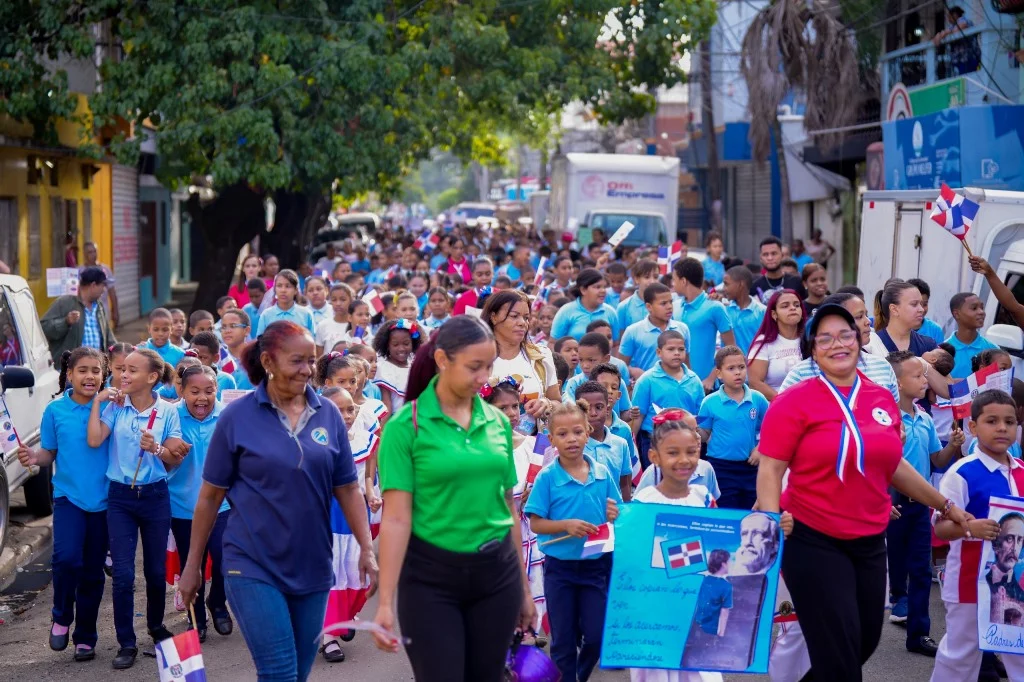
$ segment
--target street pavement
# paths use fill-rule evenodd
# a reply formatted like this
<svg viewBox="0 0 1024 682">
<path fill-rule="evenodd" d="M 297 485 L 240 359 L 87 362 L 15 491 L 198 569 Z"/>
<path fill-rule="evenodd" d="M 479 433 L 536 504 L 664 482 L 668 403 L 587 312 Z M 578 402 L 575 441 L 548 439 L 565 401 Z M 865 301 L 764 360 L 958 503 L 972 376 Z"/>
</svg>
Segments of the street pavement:
<svg viewBox="0 0 1024 682">
<path fill-rule="evenodd" d="M 88 663 L 73 663 L 70 648 L 64 652 L 53 652 L 47 646 L 47 634 L 50 621 L 49 608 L 52 598 L 47 567 L 48 547 L 34 563 L 30 563 L 14 585 L 0 595 L 0 609 L 13 608 L 0 628 L 0 679 L 15 682 L 41 682 L 71 680 L 107 680 L 152 682 L 158 678 L 155 659 L 142 656 L 130 671 L 113 671 L 109 665 L 117 650 L 113 629 L 113 620 L 108 581 L 100 616 L 100 639 L 97 659 Z M 366 635 L 360 633 L 354 641 L 345 645 L 347 661 L 331 665 L 318 657 L 310 679 L 316 682 L 343 679 L 347 682 L 383 682 L 413 680 L 412 673 L 404 656 L 386 654 L 377 650 Z M 930 677 L 933 660 L 904 651 L 904 629 L 886 623 L 879 649 L 865 668 L 864 682 L 888 682 L 896 678 L 906 682 L 924 682 Z M 255 680 L 255 673 L 248 651 L 238 630 L 229 637 L 220 637 L 211 628 L 203 652 L 208 678 L 214 682 Z M 136 596 L 136 629 L 140 643 L 146 643 L 140 550 Z M 945 630 L 938 590 L 934 588 L 932 598 L 932 633 L 937 641 Z M 185 630 L 185 615 L 175 611 L 169 590 L 165 624 L 175 633 Z M 598 671 L 590 678 L 596 682 L 624 682 L 630 678 L 626 671 Z M 768 676 L 726 675 L 727 682 L 766 682 Z M 362 613 L 367 617 L 373 616 L 377 601 L 372 599 Z M 43 580 L 47 585 L 37 593 Z"/>
</svg>

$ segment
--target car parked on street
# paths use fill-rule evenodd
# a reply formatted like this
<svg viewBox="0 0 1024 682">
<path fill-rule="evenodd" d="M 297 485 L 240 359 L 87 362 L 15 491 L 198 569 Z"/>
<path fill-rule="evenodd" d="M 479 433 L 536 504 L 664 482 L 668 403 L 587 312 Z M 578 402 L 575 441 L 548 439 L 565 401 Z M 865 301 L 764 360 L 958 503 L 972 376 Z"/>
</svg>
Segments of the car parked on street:
<svg viewBox="0 0 1024 682">
<path fill-rule="evenodd" d="M 0 372 L 12 368 L 25 368 L 34 374 L 34 386 L 16 389 L 10 380 L 2 395 L 14 429 L 23 443 L 30 447 L 39 447 L 40 427 L 44 409 L 57 391 L 59 372 L 52 360 L 47 341 L 40 324 L 35 301 L 27 283 L 23 278 L 12 275 L 0 275 Z M 4 544 L 7 534 L 11 493 L 23 486 L 29 512 L 36 516 L 45 516 L 52 513 L 52 467 L 45 467 L 33 472 L 22 466 L 15 455 L 16 448 L 6 441 L 0 444 L 4 466 L 0 468 L 0 549 Z"/>
</svg>

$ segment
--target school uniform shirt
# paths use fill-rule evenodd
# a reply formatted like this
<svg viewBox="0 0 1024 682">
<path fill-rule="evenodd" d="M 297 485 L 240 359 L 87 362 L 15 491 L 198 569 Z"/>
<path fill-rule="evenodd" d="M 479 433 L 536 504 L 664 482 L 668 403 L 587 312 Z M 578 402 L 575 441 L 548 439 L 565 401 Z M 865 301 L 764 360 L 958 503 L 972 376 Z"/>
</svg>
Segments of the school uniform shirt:
<svg viewBox="0 0 1024 682">
<path fill-rule="evenodd" d="M 317 326 L 314 338 L 316 345 L 323 348 L 325 353 L 329 353 L 339 341 L 346 340 L 351 325 L 347 322 L 343 323 L 336 322 L 333 317 L 320 321 Z"/>
<path fill-rule="evenodd" d="M 260 315 L 258 308 L 250 302 L 245 304 L 242 309 L 248 316 L 250 320 L 250 329 L 248 335 L 248 340 L 254 340 L 256 336 L 256 328 L 257 328 Z"/>
<path fill-rule="evenodd" d="M 991 497 L 1018 497 L 1024 488 L 1021 484 L 1023 463 L 1018 459 L 1010 458 L 1009 466 L 1000 463 L 981 451 L 955 462 L 943 477 L 939 487 L 940 493 L 960 508 L 979 519 L 987 519 L 989 515 L 989 502 Z M 977 587 L 980 561 L 983 550 L 983 540 L 961 538 L 950 542 L 950 550 L 947 556 L 945 574 L 941 589 L 941 597 L 945 602 L 967 604 L 977 603 Z M 932 517 L 933 525 L 938 522 L 939 515 L 935 512 Z"/>
<path fill-rule="evenodd" d="M 625 440 L 611 433 L 606 426 L 600 439 L 592 435 L 584 446 L 584 454 L 591 456 L 594 460 L 603 464 L 617 480 L 623 476 L 632 477 L 632 466 L 627 445 Z"/>
<path fill-rule="evenodd" d="M 757 443 L 762 423 L 769 404 L 766 398 L 759 392 L 746 386 L 740 402 L 729 396 L 723 387 L 704 398 L 697 415 L 698 426 L 712 433 L 707 448 L 707 458 L 734 461 L 746 461 Z"/>
<path fill-rule="evenodd" d="M 270 324 L 279 321 L 290 321 L 309 331 L 311 335 L 315 335 L 316 330 L 312 314 L 308 308 L 293 303 L 292 307 L 285 310 L 276 305 L 267 308 L 260 314 L 256 330 L 256 336 L 261 335 Z"/>
<path fill-rule="evenodd" d="M 439 319 L 431 315 L 420 321 L 420 324 L 429 330 L 433 331 L 437 329 L 452 317 L 449 315 Z"/>
<path fill-rule="evenodd" d="M 915 411 L 913 415 L 900 411 L 905 435 L 905 441 L 903 445 L 903 456 L 925 480 L 930 480 L 931 474 L 931 454 L 937 452 L 942 449 L 933 420 L 925 411 L 915 406 Z"/>
<path fill-rule="evenodd" d="M 237 384 L 232 375 L 216 369 L 217 375 L 217 390 L 216 394 L 217 400 L 221 400 L 221 395 L 224 390 L 233 390 L 237 388 Z"/>
<path fill-rule="evenodd" d="M 720 261 L 716 261 L 709 257 L 705 257 L 702 261 L 704 272 L 704 277 L 705 281 L 711 281 L 716 286 L 722 284 L 724 278 L 725 270 L 724 264 Z"/>
<path fill-rule="evenodd" d="M 174 367 L 185 356 L 185 350 L 176 346 L 168 341 L 162 346 L 156 346 L 151 338 L 137 346 L 142 349 L 149 349 L 154 351 L 167 363 Z"/>
<path fill-rule="evenodd" d="M 610 286 L 606 292 L 606 296 L 605 303 L 616 309 L 616 311 L 622 299 L 622 292 L 616 292 Z"/>
<path fill-rule="evenodd" d="M 212 436 L 224 406 L 220 402 L 216 402 L 210 414 L 200 421 L 189 412 L 184 401 L 180 401 L 175 405 L 181 427 L 182 440 L 191 445 L 191 449 L 181 463 L 169 473 L 167 481 L 170 498 L 172 518 L 192 520 L 202 483 L 202 474 Z M 229 510 L 230 505 L 225 498 L 217 513 Z"/>
<path fill-rule="evenodd" d="M 779 394 L 773 402 L 764 419 L 758 449 L 763 456 L 789 462 L 788 487 L 782 492 L 781 507 L 791 513 L 795 519 L 828 536 L 840 539 L 852 539 L 885 532 L 889 522 L 891 500 L 888 489 L 902 455 L 902 444 L 899 434 L 900 409 L 887 390 L 860 377 L 860 387 L 852 411 L 864 442 L 864 474 L 858 472 L 855 452 L 851 445 L 842 482 L 836 472 L 843 422 L 841 408 L 823 378 L 805 381 Z M 840 393 L 848 397 L 851 387 L 839 387 Z"/>
<path fill-rule="evenodd" d="M 87 427 L 93 401 L 79 404 L 72 399 L 73 389 L 69 388 L 56 400 L 49 402 L 44 410 L 40 427 L 40 447 L 56 454 L 52 480 L 54 498 L 65 498 L 81 510 L 88 512 L 99 512 L 107 509 L 107 480 L 104 472 L 109 462 L 109 439 L 96 448 L 90 447 L 87 441 Z"/>
<path fill-rule="evenodd" d="M 376 376 L 373 381 L 382 391 L 387 390 L 391 395 L 391 408 L 393 413 L 397 413 L 405 401 L 405 393 L 411 366 L 399 367 L 389 360 L 382 358 L 378 358 Z"/>
<path fill-rule="evenodd" d="M 922 326 L 916 331 L 920 334 L 933 340 L 937 343 L 942 343 L 945 339 L 945 335 L 943 332 L 942 327 L 932 320 L 925 317 Z"/>
<path fill-rule="evenodd" d="M 249 378 L 247 371 L 242 367 L 241 362 L 234 358 L 234 371 L 230 374 L 235 383 L 235 387 L 240 390 L 253 390 L 254 387 Z"/>
<path fill-rule="evenodd" d="M 969 344 L 962 343 L 954 332 L 945 342 L 951 344 L 956 350 L 954 357 L 954 366 L 949 376 L 958 379 L 962 379 L 972 374 L 971 363 L 973 358 L 986 349 L 995 349 L 999 347 L 980 334 Z"/>
<path fill-rule="evenodd" d="M 690 333 L 690 341 L 687 345 L 691 369 L 703 380 L 714 370 L 714 355 L 718 334 L 733 330 L 731 322 L 723 304 L 709 299 L 706 293 L 702 292 L 693 301 L 688 302 L 680 298 L 674 306 L 674 319 L 686 324 Z"/>
<path fill-rule="evenodd" d="M 367 397 L 359 407 L 359 412 L 357 418 L 357 422 L 361 422 L 363 428 L 368 431 L 373 432 L 379 432 L 383 420 L 388 414 L 387 408 L 383 402 L 378 399 L 369 398 Z"/>
<path fill-rule="evenodd" d="M 585 308 L 578 299 L 561 307 L 555 315 L 552 325 L 551 337 L 557 339 L 567 336 L 570 336 L 578 340 L 586 333 L 587 326 L 594 321 L 603 320 L 611 325 L 614 339 L 619 339 L 619 322 L 616 310 L 606 303 L 601 304 L 596 310 L 592 311 Z"/>
<path fill-rule="evenodd" d="M 800 339 L 788 339 L 780 335 L 773 342 L 761 345 L 763 337 L 759 336 L 755 338 L 748 353 L 748 363 L 757 360 L 763 360 L 767 362 L 768 366 L 764 381 L 768 386 L 777 391 L 792 368 L 801 361 Z"/>
<path fill-rule="evenodd" d="M 630 358 L 629 365 L 644 371 L 652 368 L 658 362 L 657 349 L 658 339 L 663 331 L 677 331 L 683 336 L 688 350 L 690 346 L 690 332 L 686 324 L 673 319 L 669 320 L 664 330 L 654 324 L 648 316 L 626 328 L 621 338 L 619 349 L 620 354 Z"/>
<path fill-rule="evenodd" d="M 896 376 L 889 362 L 883 358 L 862 350 L 858 362 L 858 371 L 870 381 L 888 390 L 898 405 L 899 399 L 899 394 Z M 821 370 L 812 358 L 807 358 L 796 364 L 789 372 L 777 391 L 784 391 L 807 379 L 821 376 Z"/>
<path fill-rule="evenodd" d="M 469 428 L 463 428 L 443 413 L 437 397 L 435 377 L 419 397 L 390 418 L 378 450 L 378 461 L 382 491 L 397 490 L 412 493 L 411 532 L 417 537 L 433 545 L 452 552 L 476 552 L 482 544 L 505 538 L 514 523 L 504 496 L 515 488 L 517 482 L 510 423 L 497 408 L 474 395 Z"/>
<path fill-rule="evenodd" d="M 706 489 L 712 499 L 716 500 L 720 497 L 721 493 L 716 474 L 712 464 L 705 459 L 700 459 L 695 470 L 688 481 L 691 491 L 696 487 L 702 487 Z M 636 486 L 634 500 L 640 500 L 638 496 L 641 491 L 651 489 L 664 478 L 659 466 L 652 465 L 645 470 Z M 654 493 L 645 493 L 646 498 L 654 497 Z M 639 501 L 653 502 L 655 499 L 644 499 Z M 657 497 L 664 497 L 658 493 Z"/>
<path fill-rule="evenodd" d="M 123 407 L 109 402 L 101 413 L 101 422 L 110 428 L 108 465 L 106 471 L 106 479 L 120 483 L 131 484 L 140 458 L 140 443 L 143 430 L 147 429 L 150 414 L 155 409 L 157 414 L 151 430 L 156 444 L 163 444 L 168 438 L 181 438 L 181 428 L 176 406 L 159 398 L 154 390 L 154 404 L 140 413 L 132 404 L 130 397 L 126 397 Z M 145 485 L 167 479 L 167 471 L 162 460 L 146 451 L 141 457 L 136 484 Z"/>
<path fill-rule="evenodd" d="M 729 316 L 733 329 L 736 345 L 746 354 L 750 348 L 763 320 L 767 308 L 755 297 L 751 296 L 748 305 L 742 308 L 735 301 L 730 301 L 725 310 Z"/>
<path fill-rule="evenodd" d="M 619 329 L 624 330 L 648 316 L 648 312 L 646 306 L 638 291 L 619 303 L 617 307 L 616 314 L 618 321 Z"/>
<path fill-rule="evenodd" d="M 605 427 L 612 433 L 625 441 L 628 449 L 631 464 L 639 460 L 634 437 L 630 426 L 618 416 L 613 409 L 612 424 Z"/>
<path fill-rule="evenodd" d="M 560 456 L 539 472 L 524 511 L 528 515 L 533 515 L 550 520 L 578 519 L 597 525 L 605 524 L 607 499 L 611 498 L 621 505 L 622 501 L 618 478 L 613 476 L 606 467 L 584 453 L 584 458 L 589 466 L 586 481 L 580 482 L 562 468 Z M 544 554 L 562 560 L 590 560 L 602 557 L 599 553 L 585 559 L 581 557 L 585 538 L 573 538 L 544 546 L 546 542 L 562 535 L 537 534 Z"/>
<path fill-rule="evenodd" d="M 381 399 L 381 392 L 379 387 L 371 381 L 369 381 L 364 385 L 363 394 L 367 399 L 371 398 L 380 401 Z"/>
<path fill-rule="evenodd" d="M 660 362 L 638 379 L 634 388 L 632 400 L 635 407 L 639 408 L 642 420 L 640 430 L 653 432 L 653 419 L 656 414 L 656 409 L 679 408 L 683 409 L 692 414 L 697 414 L 704 397 L 704 390 L 700 379 L 697 374 L 685 366 L 681 367 L 683 374 L 682 379 L 678 380 L 668 374 Z"/>
<path fill-rule="evenodd" d="M 580 373 L 573 376 L 567 380 L 563 389 L 562 397 L 562 401 L 566 403 L 575 402 L 577 389 L 590 379 L 584 374 Z M 628 384 L 620 379 L 620 396 L 613 408 L 613 412 L 617 415 L 627 410 L 631 409 L 632 405 L 627 389 Z"/>
<path fill-rule="evenodd" d="M 314 333 L 318 325 L 325 320 L 332 320 L 334 312 L 332 306 L 326 302 L 320 309 L 316 308 L 311 305 L 307 306 L 312 316 L 314 325 Z"/>
</svg>

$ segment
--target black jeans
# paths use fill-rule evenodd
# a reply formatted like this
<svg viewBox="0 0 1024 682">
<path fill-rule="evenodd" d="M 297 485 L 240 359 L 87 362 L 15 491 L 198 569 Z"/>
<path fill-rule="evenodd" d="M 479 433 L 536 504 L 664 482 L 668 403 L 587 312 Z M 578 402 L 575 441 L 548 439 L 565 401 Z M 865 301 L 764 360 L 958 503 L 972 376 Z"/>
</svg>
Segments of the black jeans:
<svg viewBox="0 0 1024 682">
<path fill-rule="evenodd" d="M 218 514 L 201 562 L 201 569 L 204 573 L 208 555 L 212 557 L 212 568 L 210 592 L 207 600 L 205 580 L 200 583 L 194 605 L 194 609 L 198 623 L 192 624 L 199 629 L 207 629 L 206 605 L 214 612 L 226 610 L 226 601 L 224 584 L 222 540 L 230 511 L 225 511 Z M 192 519 L 171 518 L 171 529 L 179 554 L 179 559 L 183 569 L 190 550 L 190 539 L 192 527 Z"/>
<path fill-rule="evenodd" d="M 457 553 L 440 548 L 412 535 L 400 576 L 397 612 L 402 634 L 410 640 L 406 648 L 417 682 L 501 682 L 507 653 L 523 602 L 525 592 L 521 574 L 519 548 L 514 546 L 509 533 L 497 548 L 475 553 Z"/>
<path fill-rule="evenodd" d="M 803 682 L 861 682 L 863 665 L 871 656 L 879 643 L 883 624 L 886 583 L 886 550 L 884 533 L 847 540 L 837 539 L 819 532 L 797 521 L 793 531 L 785 546 L 782 568 L 807 645 L 812 670 L 803 678 Z"/>
</svg>

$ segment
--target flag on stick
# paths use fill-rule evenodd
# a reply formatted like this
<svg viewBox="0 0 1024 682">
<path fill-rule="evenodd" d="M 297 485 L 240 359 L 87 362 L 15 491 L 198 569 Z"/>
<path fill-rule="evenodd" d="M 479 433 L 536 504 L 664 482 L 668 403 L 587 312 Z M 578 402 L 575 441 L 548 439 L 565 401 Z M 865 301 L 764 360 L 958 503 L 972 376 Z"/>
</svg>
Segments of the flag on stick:
<svg viewBox="0 0 1024 682">
<path fill-rule="evenodd" d="M 134 489 L 135 485 L 141 466 L 142 461 L 146 451 L 140 447 L 136 469 L 132 481 L 131 488 Z M 157 414 L 157 410 L 155 407 L 151 410 L 146 429 L 148 431 L 152 430 Z"/>
<path fill-rule="evenodd" d="M 670 246 L 659 247 L 658 260 L 660 274 L 665 275 L 669 274 L 675 262 L 679 260 L 682 256 L 683 242 L 678 240 Z"/>
<path fill-rule="evenodd" d="M 992 363 L 954 384 L 950 385 L 950 401 L 954 419 L 963 419 L 970 416 L 972 401 L 979 393 L 990 390 L 1002 390 L 1009 393 L 1012 385 L 1013 369 L 999 371 L 997 363 Z"/>
<path fill-rule="evenodd" d="M 378 293 L 375 289 L 371 289 L 360 299 L 364 302 L 374 311 L 374 314 L 378 314 L 384 311 L 385 307 Z"/>
<path fill-rule="evenodd" d="M 597 555 L 614 551 L 614 528 L 613 524 L 607 522 L 600 525 L 596 533 L 587 536 L 584 542 L 581 558 Z"/>
<path fill-rule="evenodd" d="M 206 682 L 205 667 L 203 661 L 197 630 L 192 629 L 156 644 L 155 649 L 158 665 L 159 678 L 160 682 Z M 192 606 L 188 605 L 191 613 Z M 195 619 L 193 613 L 193 624 Z"/>
<path fill-rule="evenodd" d="M 979 204 L 952 190 L 947 184 L 943 183 L 940 190 L 940 196 L 936 199 L 934 208 L 930 216 L 932 220 L 959 239 L 969 255 L 973 255 L 966 241 L 966 237 L 979 209 Z"/>
</svg>

